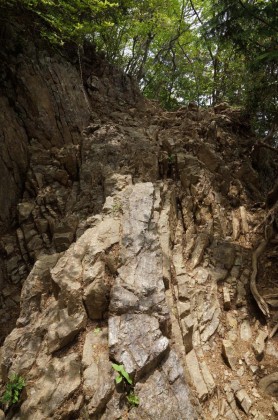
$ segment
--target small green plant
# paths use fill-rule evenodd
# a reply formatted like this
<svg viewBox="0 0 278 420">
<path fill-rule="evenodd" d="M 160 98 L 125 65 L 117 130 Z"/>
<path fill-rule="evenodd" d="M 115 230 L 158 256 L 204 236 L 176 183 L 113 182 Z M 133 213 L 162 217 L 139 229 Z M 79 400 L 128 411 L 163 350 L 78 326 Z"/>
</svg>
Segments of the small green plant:
<svg viewBox="0 0 278 420">
<path fill-rule="evenodd" d="M 135 387 L 133 387 L 133 382 L 130 376 L 126 370 L 123 365 L 116 364 L 112 364 L 113 369 L 118 373 L 118 375 L 115 379 L 116 384 L 120 384 L 122 381 L 124 384 L 126 392 L 125 396 L 127 401 L 131 407 L 137 407 L 139 404 L 139 397 L 135 395 L 133 391 L 131 390 Z"/>
<path fill-rule="evenodd" d="M 116 201 L 116 203 L 115 201 L 112 207 L 112 211 L 114 217 L 115 216 L 119 213 L 122 212 L 122 203 L 120 201 Z"/>
<path fill-rule="evenodd" d="M 169 163 L 173 163 L 174 161 L 174 156 L 173 155 L 169 155 L 168 157 L 168 161 Z"/>
<path fill-rule="evenodd" d="M 139 402 L 139 397 L 134 394 L 135 393 L 131 393 L 127 395 L 127 400 L 129 404 L 133 407 L 134 407 L 138 406 L 140 401 Z"/>
<path fill-rule="evenodd" d="M 100 327 L 96 327 L 93 332 L 95 333 L 93 334 L 97 334 L 96 335 L 100 333 L 101 332 L 101 328 Z"/>
<path fill-rule="evenodd" d="M 113 364 L 112 365 L 112 366 L 115 371 L 119 373 L 119 374 L 115 379 L 115 380 L 117 384 L 121 383 L 124 378 L 128 383 L 128 384 L 132 385 L 132 380 L 129 375 L 125 369 L 123 365 Z"/>
<path fill-rule="evenodd" d="M 1 402 L 8 405 L 9 406 L 18 402 L 22 391 L 25 386 L 25 383 L 24 378 L 16 374 L 14 374 L 9 378 L 9 382 L 6 384 L 6 388 L 3 396 L 1 400 Z"/>
</svg>

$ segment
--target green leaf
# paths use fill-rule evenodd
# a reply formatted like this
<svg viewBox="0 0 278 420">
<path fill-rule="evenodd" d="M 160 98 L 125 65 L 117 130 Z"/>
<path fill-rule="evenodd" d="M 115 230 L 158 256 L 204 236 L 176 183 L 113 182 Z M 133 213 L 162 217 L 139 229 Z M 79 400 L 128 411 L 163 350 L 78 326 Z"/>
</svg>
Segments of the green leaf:
<svg viewBox="0 0 278 420">
<path fill-rule="evenodd" d="M 139 397 L 137 396 L 133 393 L 132 393 L 128 395 L 127 398 L 128 402 L 133 406 L 138 406 L 140 402 Z"/>
<path fill-rule="evenodd" d="M 121 383 L 123 379 L 123 377 L 119 375 L 119 376 L 116 377 L 115 380 L 117 384 Z"/>
<path fill-rule="evenodd" d="M 132 380 L 127 372 L 123 369 L 123 371 L 121 371 L 122 376 L 123 376 L 130 385 L 132 385 Z"/>
<path fill-rule="evenodd" d="M 123 365 L 113 364 L 112 365 L 113 369 L 117 371 L 121 376 L 121 377 L 125 378 L 126 381 L 131 385 L 132 385 L 132 380 L 129 375 L 125 369 Z"/>
<path fill-rule="evenodd" d="M 117 371 L 117 372 L 121 372 L 122 368 L 123 370 L 123 365 L 113 364 L 112 365 L 113 369 Z"/>
<path fill-rule="evenodd" d="M 6 385 L 6 389 L 3 396 L 1 400 L 4 403 L 9 405 L 9 406 L 18 402 L 19 401 L 21 392 L 25 385 L 25 381 L 22 377 L 15 374 L 14 374 L 9 378 L 9 382 Z"/>
</svg>

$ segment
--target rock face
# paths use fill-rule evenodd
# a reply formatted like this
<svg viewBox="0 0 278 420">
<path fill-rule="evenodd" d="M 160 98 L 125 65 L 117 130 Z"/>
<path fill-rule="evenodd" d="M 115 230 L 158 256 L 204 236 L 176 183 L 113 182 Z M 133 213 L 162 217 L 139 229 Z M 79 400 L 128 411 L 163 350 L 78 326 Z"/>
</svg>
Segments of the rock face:
<svg viewBox="0 0 278 420">
<path fill-rule="evenodd" d="M 277 297 L 273 291 L 277 238 L 266 246 L 259 262 L 254 263 L 254 255 L 263 235 L 259 228 L 266 219 L 266 211 L 258 206 L 264 186 L 245 154 L 252 137 L 241 113 L 225 104 L 212 110 L 203 110 L 191 105 L 174 112 L 164 112 L 155 104 L 141 98 L 133 82 L 87 48 L 83 66 L 84 96 L 77 67 L 65 58 L 43 50 L 34 55 L 37 47 L 27 40 L 25 54 L 14 54 L 8 63 L 8 50 L 15 48 L 15 29 L 7 29 L 10 41 L 1 53 L 3 71 L 10 72 L 0 86 L 0 101 L 3 108 L 0 171 L 0 257 L 1 395 L 11 374 L 16 373 L 25 378 L 26 387 L 19 404 L 0 414 L 11 419 L 86 419 L 105 420 L 161 418 L 165 420 L 269 418 L 272 399 L 277 393 L 277 367 L 278 350 L 274 335 Z M 255 273 L 257 290 L 269 307 L 269 318 L 265 330 L 254 317 L 259 312 L 250 298 L 249 287 Z M 124 379 L 117 386 L 112 364 L 122 365 L 131 378 L 132 385 Z"/>
</svg>

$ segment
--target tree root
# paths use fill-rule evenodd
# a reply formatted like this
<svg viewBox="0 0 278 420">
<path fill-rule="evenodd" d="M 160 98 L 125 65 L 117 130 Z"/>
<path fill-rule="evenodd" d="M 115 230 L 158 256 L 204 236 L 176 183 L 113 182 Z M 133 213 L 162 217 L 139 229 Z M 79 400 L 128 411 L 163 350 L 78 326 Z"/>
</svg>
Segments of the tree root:
<svg viewBox="0 0 278 420">
<path fill-rule="evenodd" d="M 258 269 L 258 259 L 265 249 L 267 244 L 267 242 L 264 238 L 257 248 L 253 253 L 252 258 L 252 269 L 253 269 L 250 281 L 250 289 L 253 296 L 258 306 L 266 318 L 270 318 L 270 315 L 267 303 L 263 297 L 259 294 L 257 287 L 256 281 Z"/>
</svg>

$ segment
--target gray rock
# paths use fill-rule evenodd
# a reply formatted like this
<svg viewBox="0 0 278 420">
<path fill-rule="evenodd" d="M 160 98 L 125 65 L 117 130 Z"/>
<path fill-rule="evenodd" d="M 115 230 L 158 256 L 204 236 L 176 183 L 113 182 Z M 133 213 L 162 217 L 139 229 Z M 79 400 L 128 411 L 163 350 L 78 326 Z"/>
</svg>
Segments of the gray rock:
<svg viewBox="0 0 278 420">
<path fill-rule="evenodd" d="M 214 393 L 216 386 L 215 382 L 209 370 L 207 363 L 204 360 L 199 363 L 202 374 L 203 377 L 208 389 L 209 395 L 211 395 Z"/>
<path fill-rule="evenodd" d="M 123 287 L 119 284 L 116 284 L 113 288 L 111 295 L 110 306 L 110 313 L 119 315 L 128 312 L 135 312 L 139 311 L 139 299 L 134 292 L 130 291 Z"/>
<path fill-rule="evenodd" d="M 256 358 L 259 362 L 260 361 L 263 359 L 265 350 L 265 342 L 268 336 L 268 333 L 264 331 L 260 330 L 258 335 L 252 345 L 253 350 Z"/>
<path fill-rule="evenodd" d="M 225 310 L 229 310 L 231 307 L 231 302 L 229 290 L 228 288 L 224 286 L 223 289 L 223 296 L 224 308 Z"/>
<path fill-rule="evenodd" d="M 188 315 L 188 316 L 181 319 L 180 324 L 181 325 L 183 341 L 184 347 L 186 354 L 190 352 L 192 350 L 193 346 L 192 338 L 193 334 L 194 321 L 193 320 L 191 315 Z"/>
<path fill-rule="evenodd" d="M 158 235 L 158 228 L 157 223 L 154 219 L 153 210 L 155 199 L 154 192 L 154 187 L 152 183 L 139 183 L 134 186 L 127 187 L 122 194 L 122 234 L 120 256 L 122 264 L 118 271 L 118 276 L 111 290 L 110 312 L 113 314 L 119 314 L 126 313 L 130 311 L 153 314 L 159 318 L 160 322 L 160 326 L 165 334 L 169 332 L 169 311 L 166 305 L 162 266 L 162 257 Z"/>
<path fill-rule="evenodd" d="M 212 301 L 208 304 L 212 305 L 207 312 L 202 308 L 204 315 L 202 322 L 203 323 L 207 324 L 201 334 L 201 339 L 203 343 L 207 342 L 210 337 L 216 332 L 219 326 L 220 322 L 221 309 L 219 307 L 219 302 L 217 301 Z"/>
<path fill-rule="evenodd" d="M 252 333 L 249 321 L 247 320 L 243 320 L 242 324 L 240 326 L 240 338 L 244 341 L 250 341 L 252 337 Z"/>
<path fill-rule="evenodd" d="M 223 340 L 222 343 L 222 354 L 224 359 L 227 364 L 231 369 L 235 369 L 237 364 L 237 358 L 235 352 L 235 350 L 232 344 L 229 340 Z"/>
<path fill-rule="evenodd" d="M 111 317 L 109 320 L 109 341 L 110 357 L 118 363 L 123 364 L 127 372 L 134 376 L 136 381 L 157 366 L 169 348 L 169 342 L 167 338 L 163 336 L 159 328 L 158 320 L 145 314 L 126 314 L 124 315 Z"/>
<path fill-rule="evenodd" d="M 62 348 L 71 342 L 80 331 L 85 327 L 87 318 L 85 313 L 83 312 L 72 315 L 69 315 L 67 308 L 62 310 L 58 311 L 57 316 L 58 320 L 49 326 L 47 335 L 48 345 L 49 352 L 52 353 Z"/>
<path fill-rule="evenodd" d="M 53 359 L 44 369 L 39 379 L 27 388 L 27 393 L 33 398 L 28 398 L 23 403 L 20 409 L 20 418 L 35 418 L 38 420 L 42 420 L 48 418 L 53 418 L 54 413 L 61 407 L 63 403 L 71 397 L 81 384 L 80 365 L 79 355 L 72 353 L 70 355 L 60 358 Z"/>
<path fill-rule="evenodd" d="M 87 278 L 91 275 L 89 265 L 96 261 L 96 255 L 111 247 L 114 244 L 118 242 L 120 238 L 119 233 L 120 226 L 119 221 L 117 221 L 112 218 L 106 218 L 91 229 L 87 229 L 85 233 L 69 248 L 59 260 L 58 264 L 51 270 L 52 279 L 56 283 L 62 294 L 64 300 L 68 301 L 68 296 L 77 293 L 81 295 L 81 282 L 84 274 L 85 282 L 89 284 L 91 279 Z M 83 270 L 83 265 L 87 266 L 86 270 Z"/>
<path fill-rule="evenodd" d="M 108 342 L 108 337 L 107 328 L 102 328 L 101 331 L 90 331 L 86 336 L 86 337 L 83 349 L 82 364 L 84 370 L 83 375 L 83 389 L 86 401 L 88 401 L 88 411 L 91 416 L 95 416 L 104 410 L 106 405 L 111 398 L 115 387 L 113 382 L 112 367 L 109 359 Z"/>
<path fill-rule="evenodd" d="M 245 413 L 247 416 L 252 406 L 252 401 L 249 397 L 247 393 L 244 389 L 240 389 L 239 391 L 235 392 L 235 397 L 238 403 Z"/>
<path fill-rule="evenodd" d="M 84 294 L 84 298 L 83 298 L 87 313 L 89 318 L 93 320 L 100 320 L 104 318 L 104 316 L 108 309 L 109 303 L 109 299 L 110 287 L 105 278 L 97 279 L 85 289 Z"/>
<path fill-rule="evenodd" d="M 239 282 L 237 285 L 237 290 L 236 305 L 237 307 L 241 307 L 243 306 L 245 301 L 246 301 L 246 292 L 245 287 L 243 283 Z"/>
<path fill-rule="evenodd" d="M 40 310 L 41 301 L 41 297 L 44 293 L 48 293 L 51 288 L 51 277 L 50 272 L 57 262 L 60 254 L 54 254 L 52 255 L 47 255 L 41 256 L 34 266 L 32 270 L 27 278 L 24 283 L 21 294 L 21 310 L 19 319 L 17 321 L 17 326 L 21 327 L 28 324 L 32 318 L 37 317 L 37 314 Z"/>
<path fill-rule="evenodd" d="M 191 379 L 195 388 L 197 392 L 198 397 L 200 401 L 203 401 L 207 399 L 209 394 L 208 389 L 201 372 L 198 360 L 196 354 L 194 350 L 193 350 L 186 355 L 186 364 L 190 374 Z"/>
<path fill-rule="evenodd" d="M 273 403 L 273 410 L 276 415 L 278 415 L 278 403 Z"/>
<path fill-rule="evenodd" d="M 209 243 L 210 237 L 209 233 L 205 232 L 203 232 L 198 235 L 195 246 L 192 256 L 191 261 L 192 259 L 192 268 L 194 268 L 198 265 L 199 265 L 203 258 L 204 253 Z"/>
<path fill-rule="evenodd" d="M 23 202 L 18 204 L 18 211 L 19 223 L 21 223 L 29 218 L 35 206 L 35 204 L 31 202 Z"/>
<path fill-rule="evenodd" d="M 232 268 L 235 260 L 236 254 L 234 246 L 232 244 L 225 242 L 216 242 L 218 243 L 214 243 L 212 248 L 213 252 L 213 258 L 216 263 L 222 268 L 229 270 Z"/>
<path fill-rule="evenodd" d="M 172 350 L 159 370 L 157 370 L 148 377 L 146 381 L 137 384 L 135 388 L 135 394 L 140 398 L 140 404 L 138 408 L 130 411 L 129 416 L 130 420 L 157 418 L 164 420 L 173 420 L 177 419 L 186 420 L 190 419 L 195 420 L 200 419 L 190 400 L 190 396 L 188 390 L 184 377 L 183 370 L 176 354 Z"/>
</svg>

